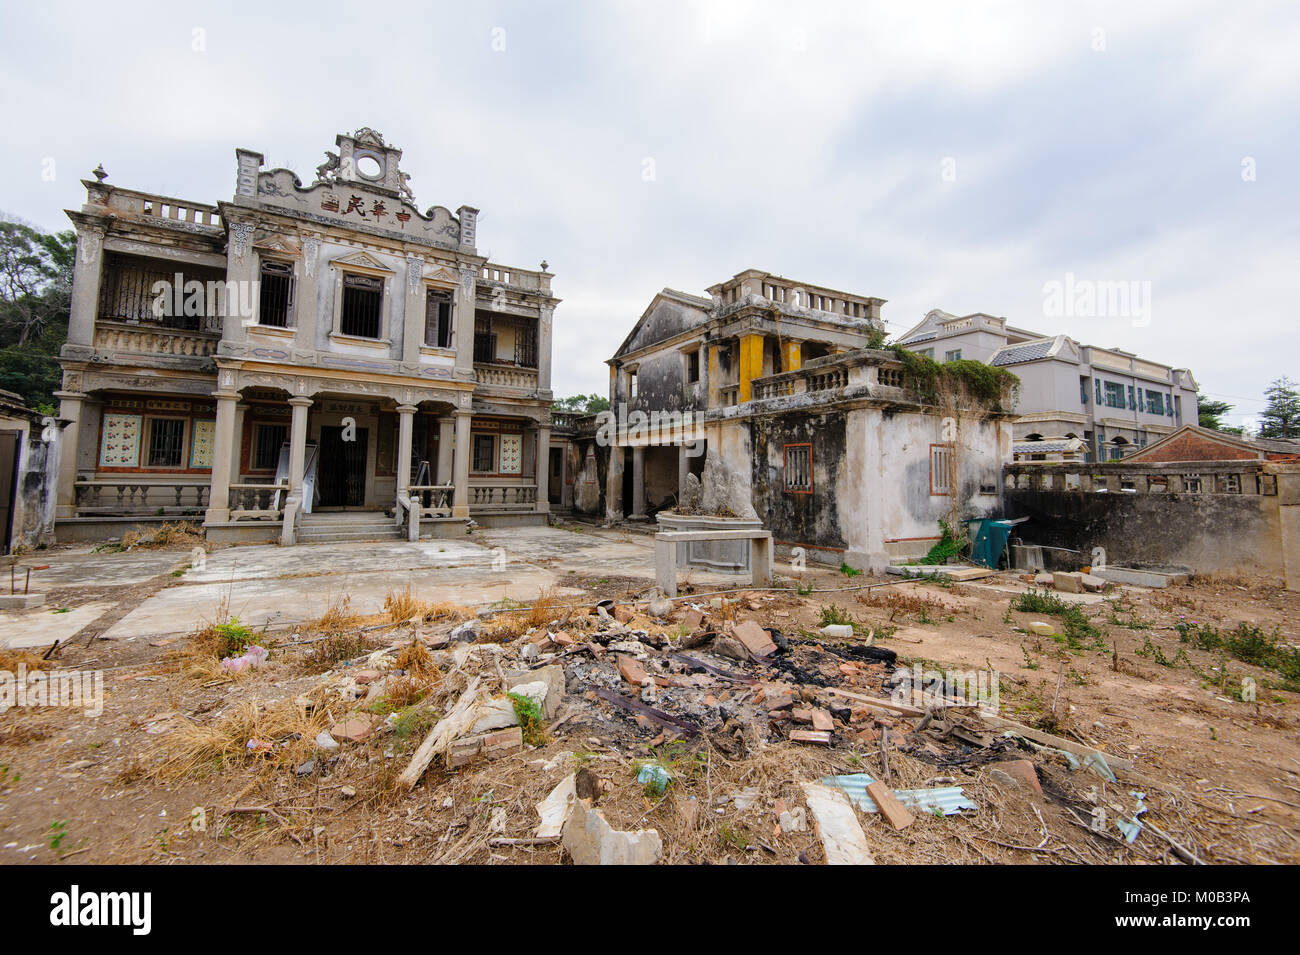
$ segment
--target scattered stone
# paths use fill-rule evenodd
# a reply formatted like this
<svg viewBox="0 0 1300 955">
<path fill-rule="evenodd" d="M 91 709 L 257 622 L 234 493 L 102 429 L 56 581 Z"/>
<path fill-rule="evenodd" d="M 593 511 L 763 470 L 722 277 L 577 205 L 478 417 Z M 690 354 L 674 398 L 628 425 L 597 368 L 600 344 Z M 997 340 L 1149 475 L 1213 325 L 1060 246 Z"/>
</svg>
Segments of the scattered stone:
<svg viewBox="0 0 1300 955">
<path fill-rule="evenodd" d="M 601 795 L 609 788 L 608 784 L 589 768 L 584 767 L 575 774 L 575 789 L 577 796 L 591 804 L 597 803 Z"/>
<path fill-rule="evenodd" d="M 718 655 L 742 661 L 750 660 L 750 655 L 741 642 L 736 638 L 720 635 L 712 641 L 712 651 Z"/>
<path fill-rule="evenodd" d="M 777 648 L 766 631 L 756 622 L 751 620 L 747 620 L 737 624 L 734 628 L 733 634 L 750 653 L 756 656 L 765 657 L 775 652 Z"/>
<path fill-rule="evenodd" d="M 623 679 L 634 686 L 643 687 L 650 683 L 650 678 L 644 667 L 633 657 L 620 654 L 617 657 L 619 671 Z"/>
<path fill-rule="evenodd" d="M 354 798 L 356 795 L 356 789 L 350 786 L 342 786 L 339 791 L 341 796 L 344 798 Z"/>
<path fill-rule="evenodd" d="M 1056 632 L 1050 623 L 1039 621 L 1035 621 L 1028 624 L 1028 628 L 1031 632 L 1041 636 L 1054 636 Z"/>
<path fill-rule="evenodd" d="M 316 737 L 315 742 L 317 746 L 328 751 L 339 749 L 339 742 L 332 737 L 328 731 L 323 731 Z"/>
<path fill-rule="evenodd" d="M 662 596 L 655 599 L 650 602 L 647 609 L 650 616 L 660 618 L 666 618 L 672 614 L 674 607 L 673 601 Z"/>
<path fill-rule="evenodd" d="M 535 806 L 541 821 L 534 834 L 538 838 L 559 838 L 563 831 L 565 821 L 571 810 L 573 801 L 577 799 L 576 788 L 576 774 L 569 774 L 555 787 L 547 797 Z"/>
<path fill-rule="evenodd" d="M 1089 592 L 1099 592 L 1103 591 L 1108 581 L 1091 574 L 1080 574 L 1082 584 L 1085 590 Z"/>
<path fill-rule="evenodd" d="M 341 742 L 362 742 L 370 736 L 374 729 L 374 720 L 368 716 L 354 716 L 332 726 L 329 734 L 335 739 Z"/>
<path fill-rule="evenodd" d="M 302 763 L 295 768 L 295 774 L 298 776 L 304 776 L 311 775 L 315 769 L 315 759 L 309 759 Z"/>
<path fill-rule="evenodd" d="M 644 865 L 657 863 L 662 856 L 662 842 L 656 829 L 623 831 L 613 829 L 599 810 L 589 808 L 580 800 L 576 800 L 563 827 L 563 844 L 576 865 Z"/>
<path fill-rule="evenodd" d="M 817 731 L 832 731 L 834 728 L 834 723 L 830 713 L 821 708 L 817 708 L 811 711 L 811 720 L 813 729 Z"/>
<path fill-rule="evenodd" d="M 470 620 L 464 622 L 449 633 L 448 639 L 453 642 L 467 642 L 472 643 L 476 641 L 481 629 L 481 623 L 477 620 Z"/>
<path fill-rule="evenodd" d="M 689 631 L 694 631 L 702 626 L 705 616 L 703 612 L 692 608 L 683 615 L 682 624 Z"/>
<path fill-rule="evenodd" d="M 1073 572 L 1053 572 L 1053 585 L 1055 589 L 1062 592 L 1077 593 L 1082 593 L 1084 589 L 1081 574 Z"/>
</svg>

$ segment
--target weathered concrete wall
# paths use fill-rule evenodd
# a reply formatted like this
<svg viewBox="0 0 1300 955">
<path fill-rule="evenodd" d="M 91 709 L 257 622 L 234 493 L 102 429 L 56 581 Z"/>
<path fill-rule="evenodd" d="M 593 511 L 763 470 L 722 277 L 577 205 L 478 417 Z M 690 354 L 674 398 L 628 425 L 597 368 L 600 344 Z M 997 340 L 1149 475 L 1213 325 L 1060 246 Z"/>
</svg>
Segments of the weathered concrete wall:
<svg viewBox="0 0 1300 955">
<path fill-rule="evenodd" d="M 1007 516 L 1032 518 L 1017 530 L 1026 542 L 1081 550 L 1085 562 L 1090 560 L 1093 547 L 1104 547 L 1108 564 L 1183 565 L 1201 573 L 1240 572 L 1281 579 L 1284 574 L 1278 500 L 1276 496 L 1179 493 L 1139 494 L 1009 489 L 1004 492 Z"/>
<path fill-rule="evenodd" d="M 843 550 L 847 545 L 840 519 L 839 495 L 846 484 L 859 484 L 861 479 L 846 483 L 843 473 L 846 461 L 846 415 L 842 412 L 796 413 L 755 418 L 752 423 L 752 479 L 754 508 L 778 542 Z M 787 492 L 784 487 L 785 446 L 809 443 L 813 475 L 813 493 Z"/>
<path fill-rule="evenodd" d="M 947 443 L 943 419 L 938 415 L 907 412 L 878 414 L 874 423 L 869 417 L 865 425 L 878 431 L 869 443 L 878 446 L 880 478 L 871 495 L 880 511 L 880 541 L 867 540 L 869 554 L 882 551 L 895 558 L 924 554 L 940 536 L 939 520 L 947 516 L 951 502 L 950 496 L 931 493 L 930 445 Z M 1006 421 L 962 418 L 956 436 L 958 479 L 962 518 L 987 516 L 998 511 L 1001 462 L 1010 455 L 1010 426 Z M 872 561 L 873 570 L 880 561 Z"/>
<path fill-rule="evenodd" d="M 3 428 L 19 431 L 12 523 L 11 549 L 29 550 L 35 547 L 42 547 L 54 542 L 54 525 L 61 435 L 57 427 L 49 429 L 51 441 L 44 441 L 45 431 L 41 425 L 14 418 L 3 418 Z"/>
</svg>

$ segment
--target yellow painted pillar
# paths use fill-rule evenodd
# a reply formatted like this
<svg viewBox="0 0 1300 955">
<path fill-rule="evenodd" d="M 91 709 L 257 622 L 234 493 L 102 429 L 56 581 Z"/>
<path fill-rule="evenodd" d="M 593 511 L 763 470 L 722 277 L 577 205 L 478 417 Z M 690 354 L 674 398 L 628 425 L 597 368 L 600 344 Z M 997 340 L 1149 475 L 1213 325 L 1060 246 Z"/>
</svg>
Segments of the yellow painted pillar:
<svg viewBox="0 0 1300 955">
<path fill-rule="evenodd" d="M 719 354 L 719 345 L 713 344 L 707 348 L 707 408 L 712 409 L 721 406 L 721 374 Z"/>
<path fill-rule="evenodd" d="M 801 368 L 801 342 L 795 341 L 788 341 L 783 343 L 782 369 L 781 370 L 785 372 L 797 370 Z"/>
<path fill-rule="evenodd" d="M 740 337 L 740 347 L 738 388 L 738 401 L 742 404 L 751 400 L 751 379 L 763 377 L 763 367 L 764 336 L 760 334 L 750 334 Z"/>
</svg>

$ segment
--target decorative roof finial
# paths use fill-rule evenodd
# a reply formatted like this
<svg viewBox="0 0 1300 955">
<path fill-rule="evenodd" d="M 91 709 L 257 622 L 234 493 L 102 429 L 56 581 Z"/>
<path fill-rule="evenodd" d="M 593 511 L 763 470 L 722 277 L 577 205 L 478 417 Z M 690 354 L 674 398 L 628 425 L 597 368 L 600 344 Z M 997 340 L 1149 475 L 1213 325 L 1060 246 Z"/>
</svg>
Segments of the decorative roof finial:
<svg viewBox="0 0 1300 955">
<path fill-rule="evenodd" d="M 105 171 L 101 162 L 92 172 L 98 181 L 103 182 L 107 177 L 107 172 Z"/>
<path fill-rule="evenodd" d="M 540 262 L 541 271 L 546 272 L 548 271 L 548 262 L 544 259 Z"/>
</svg>

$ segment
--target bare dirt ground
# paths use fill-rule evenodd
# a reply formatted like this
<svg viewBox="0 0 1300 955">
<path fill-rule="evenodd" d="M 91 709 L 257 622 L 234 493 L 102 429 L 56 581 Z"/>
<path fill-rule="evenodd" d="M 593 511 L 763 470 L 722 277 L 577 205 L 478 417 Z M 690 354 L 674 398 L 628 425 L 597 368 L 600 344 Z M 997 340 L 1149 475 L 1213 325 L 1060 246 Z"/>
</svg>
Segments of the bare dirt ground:
<svg viewBox="0 0 1300 955">
<path fill-rule="evenodd" d="M 819 863 L 825 856 L 815 831 L 783 831 L 778 814 L 805 803 L 800 785 L 827 775 L 866 772 L 900 789 L 960 785 L 977 809 L 950 817 L 921 813 L 914 824 L 898 832 L 878 813 L 858 813 L 876 862 L 1160 863 L 1181 861 L 1179 849 L 1207 863 L 1300 862 L 1300 695 L 1279 670 L 1250 664 L 1197 638 L 1246 624 L 1295 645 L 1300 595 L 1242 580 L 1200 580 L 1163 590 L 1120 588 L 1078 604 L 1092 629 L 1057 638 L 1028 632 L 1030 623 L 1061 618 L 1010 608 L 1028 585 L 1012 573 L 960 585 L 912 582 L 860 589 L 886 580 L 815 569 L 802 576 L 803 593 L 746 592 L 708 619 L 713 630 L 751 618 L 789 642 L 770 663 L 736 660 L 706 641 L 687 652 L 729 678 L 672 659 L 673 648 L 690 636 L 681 602 L 668 618 L 648 619 L 640 606 L 626 626 L 644 635 L 644 666 L 664 689 L 655 705 L 701 727 L 693 738 L 605 702 L 595 690 L 626 687 L 590 607 L 601 598 L 623 603 L 644 593 L 644 583 L 609 566 L 607 576 L 568 574 L 560 582 L 585 594 L 539 614 L 502 614 L 501 654 L 431 654 L 437 666 L 406 699 L 353 700 L 340 691 L 373 650 L 439 640 L 460 619 L 443 611 L 415 627 L 338 608 L 332 619 L 269 633 L 270 661 L 246 674 L 225 675 L 197 637 L 140 641 L 80 639 L 59 650 L 45 666 L 104 670 L 106 702 L 99 717 L 68 708 L 15 708 L 0 716 L 0 863 L 367 863 L 374 862 L 559 863 L 568 858 L 558 845 L 509 844 L 530 838 L 539 820 L 534 807 L 568 773 L 584 768 L 602 782 L 597 803 L 615 829 L 656 828 L 664 840 L 664 862 Z M 396 781 L 413 751 L 474 673 L 490 676 L 531 643 L 566 667 L 566 695 L 538 745 L 448 770 L 440 757 L 410 792 Z M 952 709 L 925 720 L 829 703 L 828 687 L 885 698 L 890 668 L 862 653 L 868 641 L 926 669 L 997 671 L 1000 715 L 1135 763 L 1114 782 Z M 795 707 L 823 705 L 836 715 L 831 746 L 792 742 L 790 710 L 774 711 L 771 687 L 782 682 L 796 689 Z M 363 709 L 387 718 L 366 741 L 320 751 L 314 734 Z M 1043 796 L 991 772 L 1009 758 L 1034 762 Z M 1111 822 L 1135 808 L 1135 792 L 1145 794 L 1144 828 L 1130 845 Z M 673 778 L 662 796 L 635 781 L 639 764 L 656 759 Z M 836 642 L 817 635 L 825 618 L 851 619 L 856 636 Z M 546 632 L 570 634 L 583 653 L 546 641 Z M 0 670 L 35 661 L 40 651 L 0 660 Z M 1098 833 L 1087 825 L 1099 806 L 1111 821 Z M 431 603 L 439 594 L 416 592 L 409 598 Z M 952 727 L 983 737 L 972 744 Z"/>
</svg>

